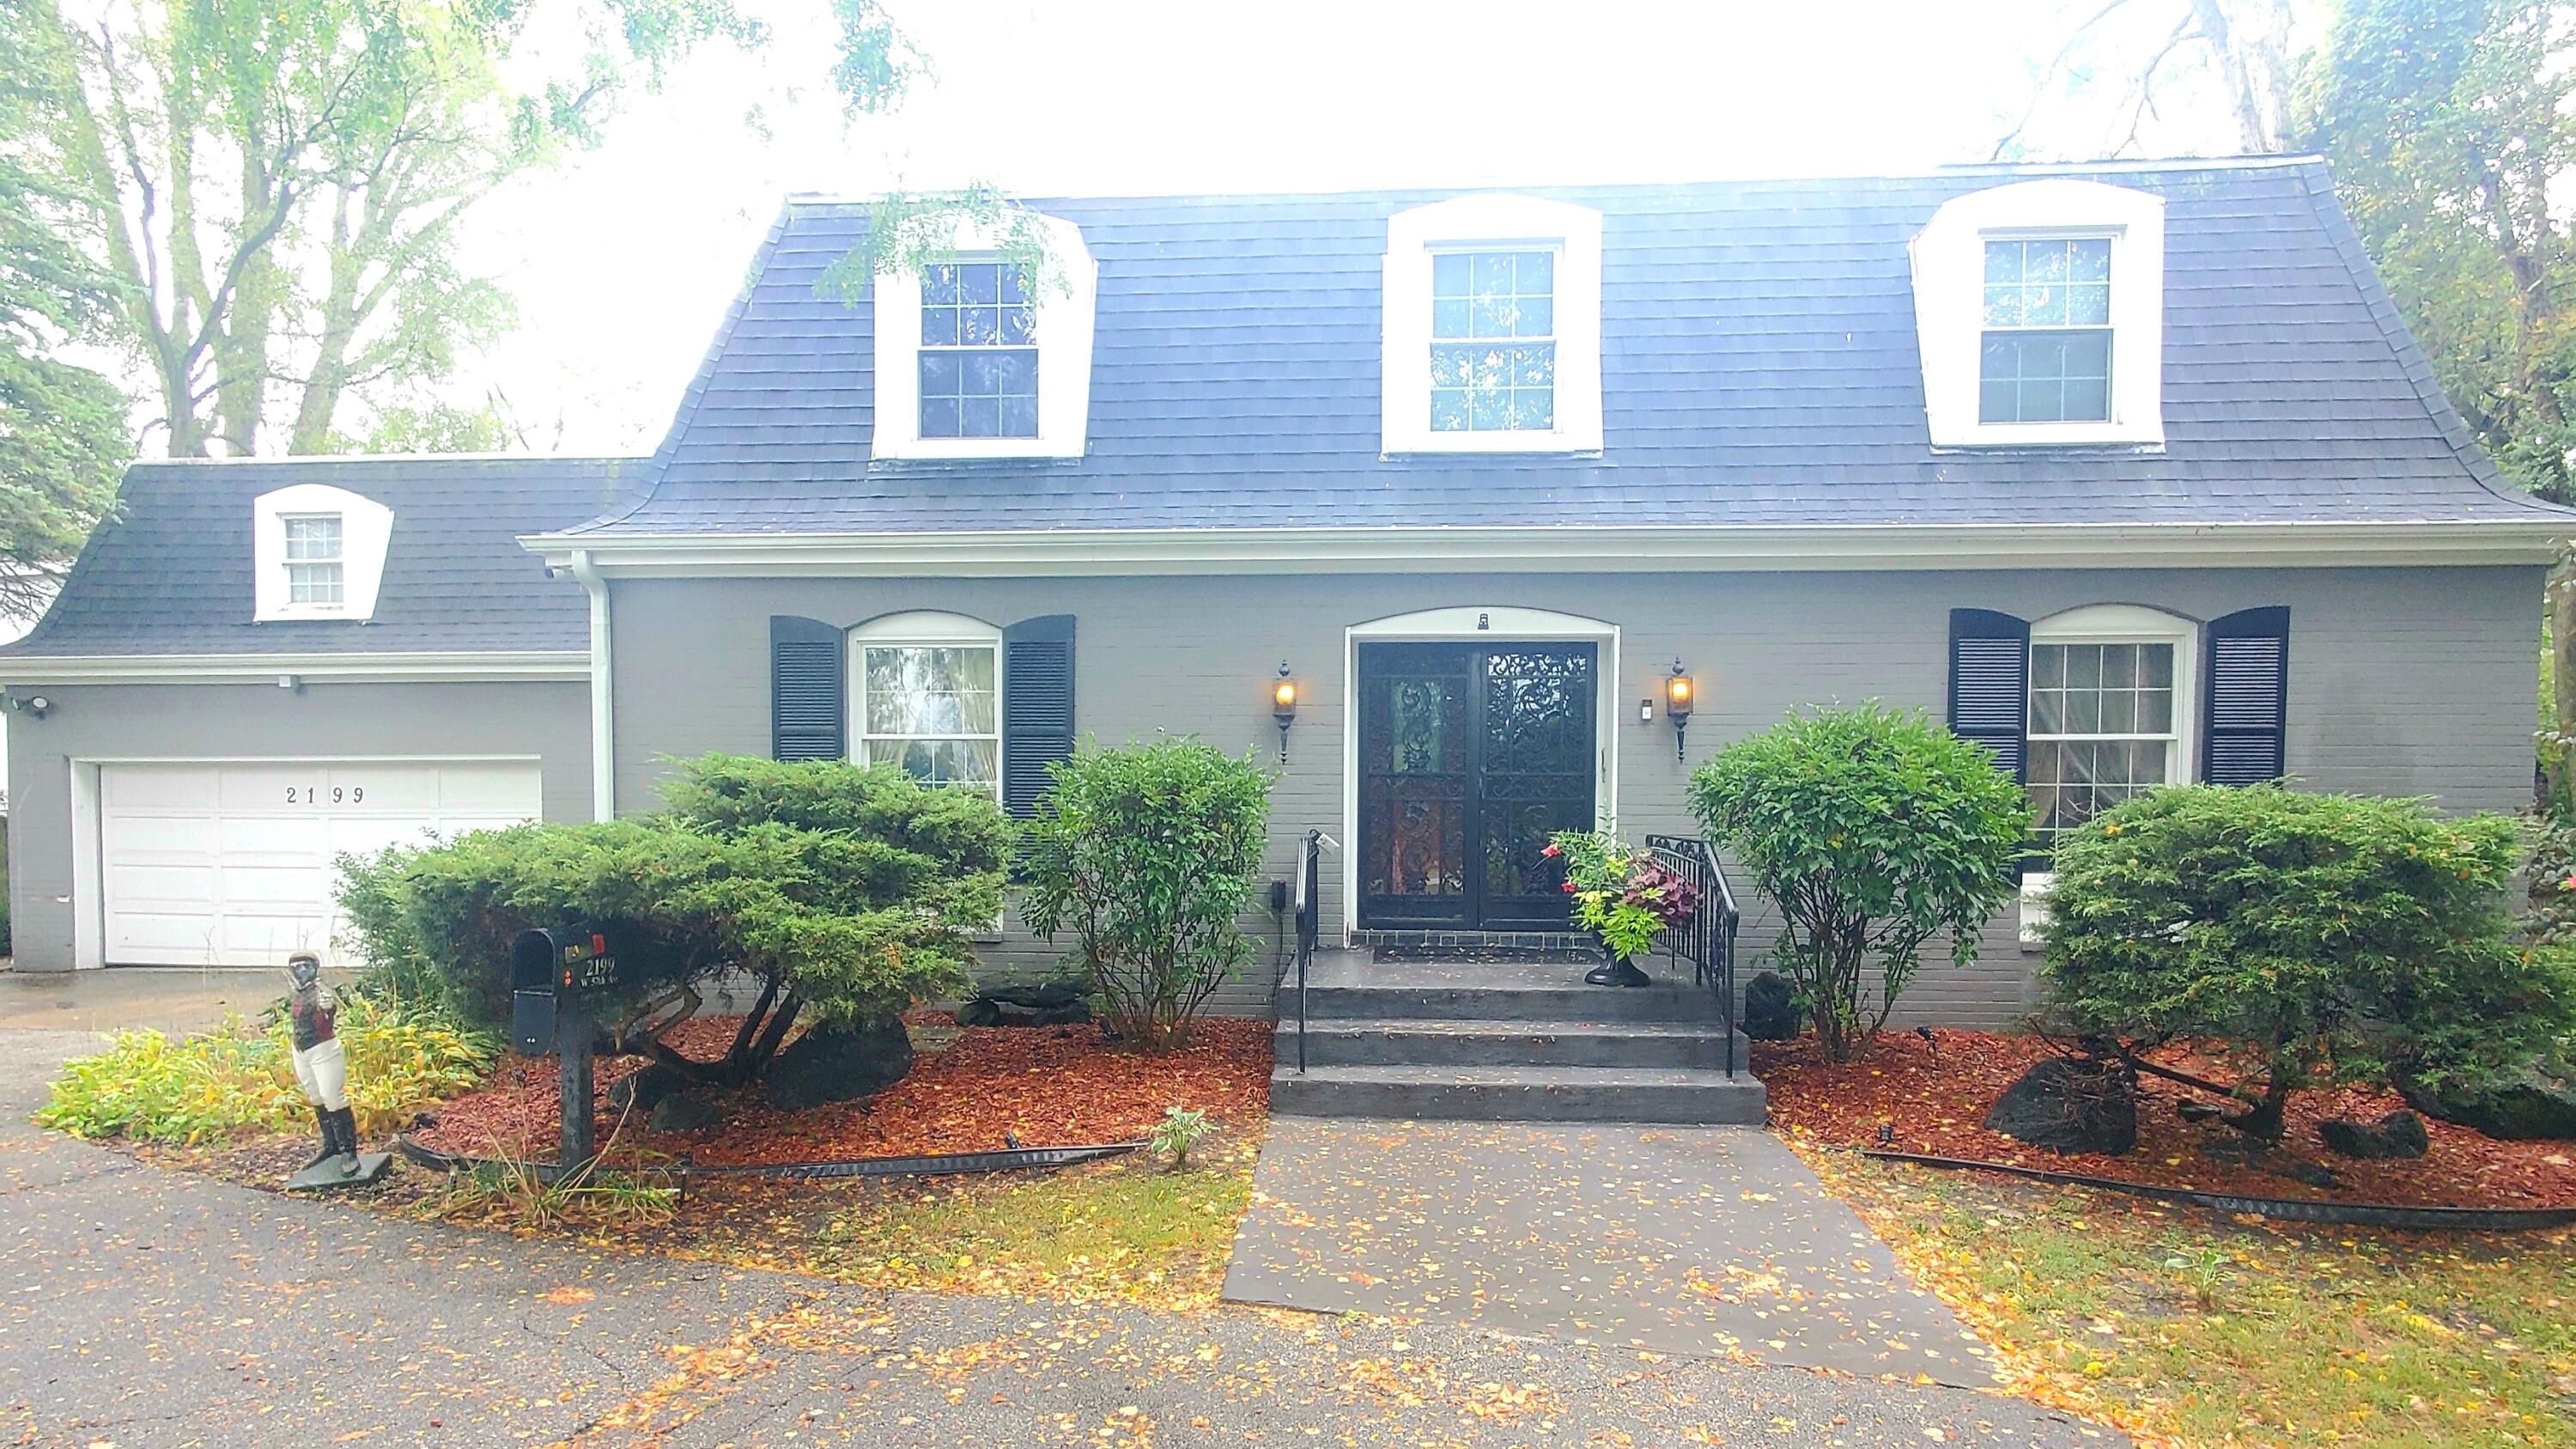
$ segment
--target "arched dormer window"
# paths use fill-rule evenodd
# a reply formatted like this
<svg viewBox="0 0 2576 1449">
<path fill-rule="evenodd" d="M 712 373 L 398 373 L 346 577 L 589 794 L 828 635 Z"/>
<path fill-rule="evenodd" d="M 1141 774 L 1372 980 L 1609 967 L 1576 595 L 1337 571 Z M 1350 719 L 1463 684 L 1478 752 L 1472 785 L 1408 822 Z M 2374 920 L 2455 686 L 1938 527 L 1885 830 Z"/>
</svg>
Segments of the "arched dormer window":
<svg viewBox="0 0 2576 1449">
<path fill-rule="evenodd" d="M 390 508 L 348 490 L 321 484 L 297 484 L 261 495 L 254 500 L 254 621 L 335 620 L 365 621 L 374 613 L 394 517 Z"/>
<path fill-rule="evenodd" d="M 1936 447 L 2162 446 L 2161 389 L 2164 204 L 2154 192 L 2069 179 L 2048 179 L 1995 187 L 1954 199 L 1940 208 L 1911 246 L 1915 304 L 1930 442 Z"/>
<path fill-rule="evenodd" d="M 1003 256 L 997 238 L 968 229 L 951 258 L 915 270 L 880 272 L 874 279 L 874 399 L 872 453 L 878 459 L 1079 458 L 1085 454 L 1098 273 L 1078 226 L 1060 218 L 1040 217 L 1047 275 L 1038 278 Z"/>
<path fill-rule="evenodd" d="M 1601 302 L 1602 216 L 1574 204 L 1513 195 L 1474 195 L 1414 208 L 1390 217 L 1383 280 L 1383 452 L 1388 453 L 1593 453 L 1602 449 Z"/>
</svg>

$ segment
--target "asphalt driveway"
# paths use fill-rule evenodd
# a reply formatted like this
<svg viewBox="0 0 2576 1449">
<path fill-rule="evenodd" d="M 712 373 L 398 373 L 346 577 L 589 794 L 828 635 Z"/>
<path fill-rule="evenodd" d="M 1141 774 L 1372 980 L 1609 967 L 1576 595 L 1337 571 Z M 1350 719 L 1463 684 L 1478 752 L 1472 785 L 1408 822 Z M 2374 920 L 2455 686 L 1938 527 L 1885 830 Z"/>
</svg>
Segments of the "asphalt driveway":
<svg viewBox="0 0 2576 1449">
<path fill-rule="evenodd" d="M 1823 1445 L 2098 1444 L 2114 1437 L 2019 1401 L 1980 1392 L 1639 1351 L 1508 1338 L 1474 1328 L 1233 1309 L 1190 1315 L 989 1298 L 888 1295 L 803 1278 L 401 1221 L 346 1204 L 304 1202 L 162 1169 L 27 1126 L 53 1065 L 96 1039 L 81 1031 L 0 1028 L 0 1443 L 87 1446 L 389 1444 L 922 1445 L 1208 1443 L 1465 1444 L 1771 1442 Z"/>
</svg>

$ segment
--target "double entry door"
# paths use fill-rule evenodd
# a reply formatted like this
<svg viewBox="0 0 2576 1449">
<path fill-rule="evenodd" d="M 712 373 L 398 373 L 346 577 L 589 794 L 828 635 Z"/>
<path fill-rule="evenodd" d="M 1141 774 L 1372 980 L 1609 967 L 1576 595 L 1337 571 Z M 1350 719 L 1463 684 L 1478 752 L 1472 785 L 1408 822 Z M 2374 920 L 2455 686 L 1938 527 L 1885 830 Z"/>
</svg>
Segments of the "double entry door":
<svg viewBox="0 0 2576 1449">
<path fill-rule="evenodd" d="M 1357 658 L 1361 867 L 1359 925 L 1365 929 L 1545 931 L 1566 929 L 1569 913 L 1561 868 L 1542 854 L 1552 832 L 1594 827 L 1597 747 L 1596 646 L 1589 643 L 1362 643 Z"/>
</svg>

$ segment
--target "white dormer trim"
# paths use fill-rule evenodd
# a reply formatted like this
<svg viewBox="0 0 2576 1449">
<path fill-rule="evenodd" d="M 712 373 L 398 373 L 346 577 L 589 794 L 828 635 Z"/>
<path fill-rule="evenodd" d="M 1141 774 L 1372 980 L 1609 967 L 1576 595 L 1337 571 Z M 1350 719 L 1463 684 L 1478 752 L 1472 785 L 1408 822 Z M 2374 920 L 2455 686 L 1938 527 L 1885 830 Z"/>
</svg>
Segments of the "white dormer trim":
<svg viewBox="0 0 2576 1449">
<path fill-rule="evenodd" d="M 1038 352 L 1039 423 L 1036 438 L 924 438 L 920 436 L 918 357 L 921 333 L 921 281 L 917 272 L 880 271 L 874 278 L 874 404 L 871 456 L 878 459 L 1080 458 L 1085 454 L 1099 270 L 1076 223 L 1038 214 L 1047 262 L 1036 285 L 1034 339 Z M 992 260 L 1002 242 L 990 229 L 970 226 L 959 236 L 956 261 Z"/>
<path fill-rule="evenodd" d="M 1601 373 L 1601 277 L 1603 225 L 1601 212 L 1574 204 L 1516 195 L 1486 194 L 1461 197 L 1397 213 L 1389 219 L 1383 279 L 1382 449 L 1388 455 L 1432 453 L 1598 453 L 1603 445 Z M 1481 247 L 1525 247 L 1535 245 L 1555 248 L 1555 429 L 1547 431 L 1432 431 L 1430 415 L 1433 256 L 1439 252 Z"/>
<path fill-rule="evenodd" d="M 254 621 L 331 620 L 363 621 L 373 617 L 395 517 L 388 507 L 346 489 L 309 482 L 274 490 L 253 499 Z M 286 553 L 286 518 L 335 515 L 341 522 L 342 598 L 336 605 L 291 603 Z"/>
<path fill-rule="evenodd" d="M 1937 448 L 2117 445 L 2162 447 L 2161 384 L 2165 205 L 2157 193 L 2072 179 L 2046 179 L 1995 187 L 1954 199 L 1940 208 L 1909 246 L 1930 443 Z M 2110 240 L 2111 418 L 2106 422 L 1980 423 L 1979 404 L 1985 244 L 1989 239 L 2104 236 Z"/>
</svg>

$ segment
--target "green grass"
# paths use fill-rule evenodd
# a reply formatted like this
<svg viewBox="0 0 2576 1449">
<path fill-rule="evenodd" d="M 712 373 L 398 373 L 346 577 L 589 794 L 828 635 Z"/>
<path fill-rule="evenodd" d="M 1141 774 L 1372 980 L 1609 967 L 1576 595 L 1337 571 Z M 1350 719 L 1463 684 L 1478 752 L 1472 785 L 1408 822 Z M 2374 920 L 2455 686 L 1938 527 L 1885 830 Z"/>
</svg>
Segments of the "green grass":
<svg viewBox="0 0 2576 1449">
<path fill-rule="evenodd" d="M 2375 1446 L 2576 1445 L 2576 1235 L 2416 1235 L 2252 1224 L 2083 1192 L 1874 1164 L 1837 1153 L 1816 1164 L 1913 1268 L 2000 1349 L 2015 1391 L 2115 1423 L 2153 1443 Z"/>
</svg>

